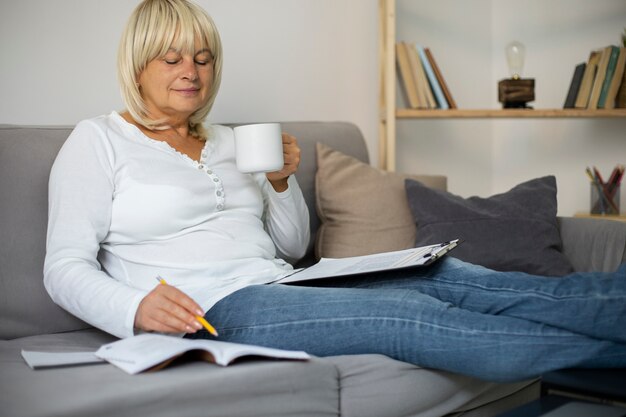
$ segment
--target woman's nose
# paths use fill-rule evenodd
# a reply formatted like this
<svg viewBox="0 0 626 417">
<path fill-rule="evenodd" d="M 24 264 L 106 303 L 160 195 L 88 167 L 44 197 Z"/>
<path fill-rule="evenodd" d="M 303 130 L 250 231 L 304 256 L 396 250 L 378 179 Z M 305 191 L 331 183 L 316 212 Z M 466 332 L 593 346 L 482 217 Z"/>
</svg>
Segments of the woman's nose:
<svg viewBox="0 0 626 417">
<path fill-rule="evenodd" d="M 198 75 L 194 60 L 192 59 L 184 59 L 183 64 L 181 68 L 181 78 L 190 80 L 191 81 L 195 81 L 198 77 Z"/>
</svg>

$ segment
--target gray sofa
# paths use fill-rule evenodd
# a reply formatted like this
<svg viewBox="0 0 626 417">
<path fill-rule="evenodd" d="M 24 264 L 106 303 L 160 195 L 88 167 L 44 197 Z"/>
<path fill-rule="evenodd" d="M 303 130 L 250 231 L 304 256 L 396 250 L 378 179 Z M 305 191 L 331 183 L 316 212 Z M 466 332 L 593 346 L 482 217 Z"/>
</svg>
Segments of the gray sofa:
<svg viewBox="0 0 626 417">
<path fill-rule="evenodd" d="M 340 416 L 377 417 L 462 415 L 475 417 L 492 415 L 538 396 L 538 381 L 503 384 L 488 383 L 471 378 L 417 367 L 378 355 L 363 355 L 316 358 L 306 362 L 296 362 L 260 360 L 240 363 L 224 368 L 200 362 L 182 362 L 158 372 L 131 376 L 108 364 L 68 367 L 33 371 L 27 366 L 20 354 L 20 350 L 67 351 L 93 350 L 114 338 L 69 315 L 50 300 L 42 284 L 42 270 L 45 248 L 48 174 L 56 153 L 70 132 L 70 127 L 0 126 L 0 234 L 3 240 L 0 246 L 0 414 L 6 417 L 29 416 Z M 626 224 L 586 219 L 561 218 L 560 224 L 567 254 L 578 270 L 613 270 L 623 261 L 626 244 Z M 303 158 L 298 177 L 310 209 L 313 236 L 319 225 L 314 202 L 315 142 L 319 141 L 364 161 L 369 160 L 363 136 L 353 124 L 337 122 L 288 122 L 282 128 L 298 137 L 303 151 Z M 312 244 L 306 261 L 311 262 Z"/>
</svg>

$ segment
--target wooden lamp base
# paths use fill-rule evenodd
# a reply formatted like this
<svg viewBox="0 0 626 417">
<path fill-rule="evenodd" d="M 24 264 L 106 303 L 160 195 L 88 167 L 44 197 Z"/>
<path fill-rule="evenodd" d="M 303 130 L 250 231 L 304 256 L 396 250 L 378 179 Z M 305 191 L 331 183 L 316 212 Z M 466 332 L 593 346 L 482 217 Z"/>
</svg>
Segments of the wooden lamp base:
<svg viewBox="0 0 626 417">
<path fill-rule="evenodd" d="M 503 108 L 532 108 L 527 105 L 527 103 L 535 100 L 534 89 L 535 79 L 505 79 L 498 82 L 498 100 L 503 104 Z"/>
</svg>

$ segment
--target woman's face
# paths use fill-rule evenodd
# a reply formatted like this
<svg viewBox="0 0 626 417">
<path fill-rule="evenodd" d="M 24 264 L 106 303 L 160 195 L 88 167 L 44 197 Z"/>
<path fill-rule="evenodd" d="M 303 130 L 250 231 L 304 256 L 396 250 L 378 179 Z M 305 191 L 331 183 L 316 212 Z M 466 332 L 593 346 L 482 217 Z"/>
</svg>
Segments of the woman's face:
<svg viewBox="0 0 626 417">
<path fill-rule="evenodd" d="M 185 122 L 191 114 L 200 108 L 207 102 L 213 80 L 213 55 L 208 49 L 201 49 L 192 54 L 184 54 L 172 48 L 163 56 L 150 61 L 140 75 L 138 81 L 140 85 L 140 90 L 148 111 L 150 118 L 155 119 L 167 118 L 171 122 Z"/>
</svg>

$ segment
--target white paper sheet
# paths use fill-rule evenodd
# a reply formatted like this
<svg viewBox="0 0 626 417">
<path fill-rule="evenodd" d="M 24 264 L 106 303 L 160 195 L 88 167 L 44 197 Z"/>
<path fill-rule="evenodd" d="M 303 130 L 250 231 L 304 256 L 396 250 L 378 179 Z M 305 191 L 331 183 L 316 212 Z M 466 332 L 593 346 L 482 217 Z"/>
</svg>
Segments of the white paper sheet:
<svg viewBox="0 0 626 417">
<path fill-rule="evenodd" d="M 90 364 L 104 362 L 104 360 L 95 356 L 95 352 L 52 352 L 30 351 L 22 350 L 21 352 L 22 356 L 28 365 L 33 369 L 39 369 L 52 367 L 67 366 L 85 364 Z"/>
</svg>

